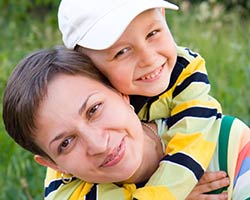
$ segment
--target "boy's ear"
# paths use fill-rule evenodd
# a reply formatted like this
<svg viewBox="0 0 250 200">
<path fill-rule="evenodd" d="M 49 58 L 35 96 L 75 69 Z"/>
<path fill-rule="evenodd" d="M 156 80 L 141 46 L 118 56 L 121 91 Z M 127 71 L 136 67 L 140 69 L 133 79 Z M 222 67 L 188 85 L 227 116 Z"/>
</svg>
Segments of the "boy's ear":
<svg viewBox="0 0 250 200">
<path fill-rule="evenodd" d="M 164 18 L 165 18 L 165 8 L 161 8 L 161 12 Z"/>
<path fill-rule="evenodd" d="M 122 94 L 121 94 L 123 99 L 124 99 L 126 103 L 130 104 L 130 100 L 128 95 Z"/>
<path fill-rule="evenodd" d="M 34 160 L 39 164 L 43 166 L 51 168 L 57 171 L 61 171 L 60 169 L 54 162 L 47 158 L 45 158 L 39 155 L 34 155 Z"/>
<path fill-rule="evenodd" d="M 130 104 L 130 100 L 128 95 L 122 93 L 117 91 L 116 89 L 112 88 L 115 92 L 117 92 L 119 96 L 121 96 L 124 101 L 129 104 Z"/>
</svg>

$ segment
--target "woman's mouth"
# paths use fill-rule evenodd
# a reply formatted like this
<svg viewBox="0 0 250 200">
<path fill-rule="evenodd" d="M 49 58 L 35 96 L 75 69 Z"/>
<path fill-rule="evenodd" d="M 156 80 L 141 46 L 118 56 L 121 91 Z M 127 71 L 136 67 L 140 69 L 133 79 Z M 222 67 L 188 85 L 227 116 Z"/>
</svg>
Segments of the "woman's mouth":
<svg viewBox="0 0 250 200">
<path fill-rule="evenodd" d="M 101 167 L 110 167 L 115 165 L 120 162 L 120 161 L 123 157 L 125 153 L 125 142 L 123 138 L 119 146 L 113 149 L 113 151 L 108 155 L 107 156 L 104 161 L 101 165 Z"/>
</svg>

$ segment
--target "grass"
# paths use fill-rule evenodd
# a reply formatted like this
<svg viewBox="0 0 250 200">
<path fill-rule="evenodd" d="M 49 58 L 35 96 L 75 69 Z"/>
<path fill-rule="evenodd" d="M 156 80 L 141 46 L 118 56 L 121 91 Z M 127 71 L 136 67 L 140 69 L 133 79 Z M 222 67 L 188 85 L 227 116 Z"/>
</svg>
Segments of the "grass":
<svg viewBox="0 0 250 200">
<path fill-rule="evenodd" d="M 5 23 L 0 21 L 1 26 L 0 33 L 1 36 L 0 41 L 0 95 L 2 99 L 3 91 L 8 77 L 14 67 L 22 57 L 31 52 L 41 48 L 45 48 L 53 46 L 56 44 L 61 44 L 61 37 L 59 31 L 57 30 L 56 15 L 53 14 L 42 20 L 35 19 L 29 19 L 26 21 L 19 21 L 11 20 Z M 1 102 L 0 115 L 1 113 L 0 128 L 0 145 L 2 152 L 0 156 L 0 176 L 2 177 L 0 180 L 0 189 L 1 187 L 0 199 L 37 200 L 43 199 L 43 185 L 45 173 L 45 168 L 42 167 L 35 163 L 31 154 L 18 146 L 9 138 L 5 132 L 2 120 L 2 104 Z"/>
<path fill-rule="evenodd" d="M 205 7 L 204 13 L 204 7 L 200 6 L 187 11 L 180 11 L 167 13 L 168 23 L 177 43 L 180 45 L 190 47 L 193 51 L 197 51 L 205 58 L 212 88 L 211 92 L 221 103 L 225 114 L 237 116 L 250 125 L 250 95 L 249 91 L 250 87 L 250 51 L 249 46 L 250 24 L 249 19 L 241 19 L 236 11 L 228 13 L 222 10 L 216 18 L 214 8 Z M 53 12 L 42 21 L 34 18 L 16 23 L 14 20 L 6 22 L 0 19 L 0 23 L 1 27 L 0 32 L 0 97 L 2 95 L 7 79 L 13 68 L 22 57 L 32 51 L 42 48 L 50 47 L 56 44 L 61 44 L 61 37 L 57 28 L 56 20 L 56 16 Z M 16 145 L 7 135 L 4 130 L 2 119 L 0 121 L 0 145 L 2 152 L 0 155 L 0 189 L 1 187 L 0 199 L 38 200 L 43 198 L 43 181 L 45 173 L 45 169 L 37 164 L 33 160 L 33 156 Z M 2 103 L 0 110 L 2 114 Z"/>
</svg>

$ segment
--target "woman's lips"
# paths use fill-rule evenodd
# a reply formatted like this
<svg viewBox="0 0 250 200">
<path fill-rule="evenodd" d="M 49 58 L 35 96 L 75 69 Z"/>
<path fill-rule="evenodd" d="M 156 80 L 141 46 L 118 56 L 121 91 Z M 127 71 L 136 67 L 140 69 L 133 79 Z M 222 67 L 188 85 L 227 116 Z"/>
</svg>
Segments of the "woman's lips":
<svg viewBox="0 0 250 200">
<path fill-rule="evenodd" d="M 113 151 L 106 157 L 104 161 L 101 165 L 101 167 L 110 167 L 115 165 L 120 162 L 120 161 L 123 157 L 125 153 L 125 143 L 124 138 L 123 138 L 119 146 L 113 149 Z"/>
</svg>

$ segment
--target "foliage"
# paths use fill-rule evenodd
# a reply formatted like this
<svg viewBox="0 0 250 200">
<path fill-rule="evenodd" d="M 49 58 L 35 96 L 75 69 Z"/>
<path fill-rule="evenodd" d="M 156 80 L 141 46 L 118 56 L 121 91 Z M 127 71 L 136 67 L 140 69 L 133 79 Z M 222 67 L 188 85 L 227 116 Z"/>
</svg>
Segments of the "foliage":
<svg viewBox="0 0 250 200">
<path fill-rule="evenodd" d="M 40 16 L 41 18 L 47 13 L 51 11 L 56 11 L 59 4 L 59 0 L 33 0 L 29 1 L 25 0 L 17 0 L 19 1 L 13 0 L 1 0 L 0 3 L 1 14 L 4 18 L 9 20 L 11 19 L 17 21 L 24 21 L 31 17 L 32 16 L 36 16 L 36 17 Z"/>
<path fill-rule="evenodd" d="M 218 2 L 223 4 L 228 8 L 232 8 L 238 6 L 236 7 L 240 6 L 241 8 L 249 11 L 250 9 L 250 4 L 249 0 L 209 0 L 211 1 Z"/>
<path fill-rule="evenodd" d="M 2 98 L 3 91 L 7 81 L 7 79 L 12 70 L 19 60 L 29 53 L 38 49 L 50 47 L 58 44 L 62 44 L 60 34 L 57 27 L 57 22 L 56 9 L 52 10 L 41 18 L 40 12 L 34 13 L 26 13 L 26 16 L 14 21 L 14 18 L 18 16 L 17 13 L 3 20 L 0 17 L 0 36 L 0 97 Z M 1 117 L 0 122 L 0 145 L 2 152 L 0 155 L 0 174 L 2 178 L 0 180 L 0 189 L 1 187 L 0 199 L 38 200 L 43 199 L 43 187 L 45 172 L 45 168 L 40 166 L 34 162 L 32 155 L 15 144 L 6 134 L 4 128 Z M 13 1 L 7 3 L 18 4 L 21 2 L 26 3 L 31 1 Z M 0 104 L 0 114 L 2 117 L 2 100 Z M 1 1 L 1 6 L 6 1 Z M 15 12 L 14 8 L 13 10 L 8 10 L 11 12 Z"/>
<path fill-rule="evenodd" d="M 249 15 L 250 11 L 250 1 L 248 0 L 172 0 L 172 2 L 174 2 L 178 4 L 178 5 L 183 4 L 190 4 L 194 5 L 207 4 L 211 6 L 217 6 L 219 5 L 223 7 L 224 9 L 229 11 L 234 10 L 234 11 L 237 10 L 238 14 L 239 12 L 240 17 L 250 17 Z"/>
<path fill-rule="evenodd" d="M 0 170 L 2 178 L 0 182 L 1 191 L 0 195 L 0 199 L 12 199 L 29 200 L 34 199 L 39 200 L 43 198 L 43 190 L 42 186 L 45 173 L 45 169 L 34 162 L 33 157 L 31 154 L 25 151 L 17 146 L 13 142 L 9 142 L 6 138 L 2 138 L 4 135 L 0 134 L 1 141 L 5 141 L 1 146 L 4 153 L 1 157 L 1 161 L 2 159 Z M 4 172 L 4 174 L 1 173 Z"/>
</svg>

